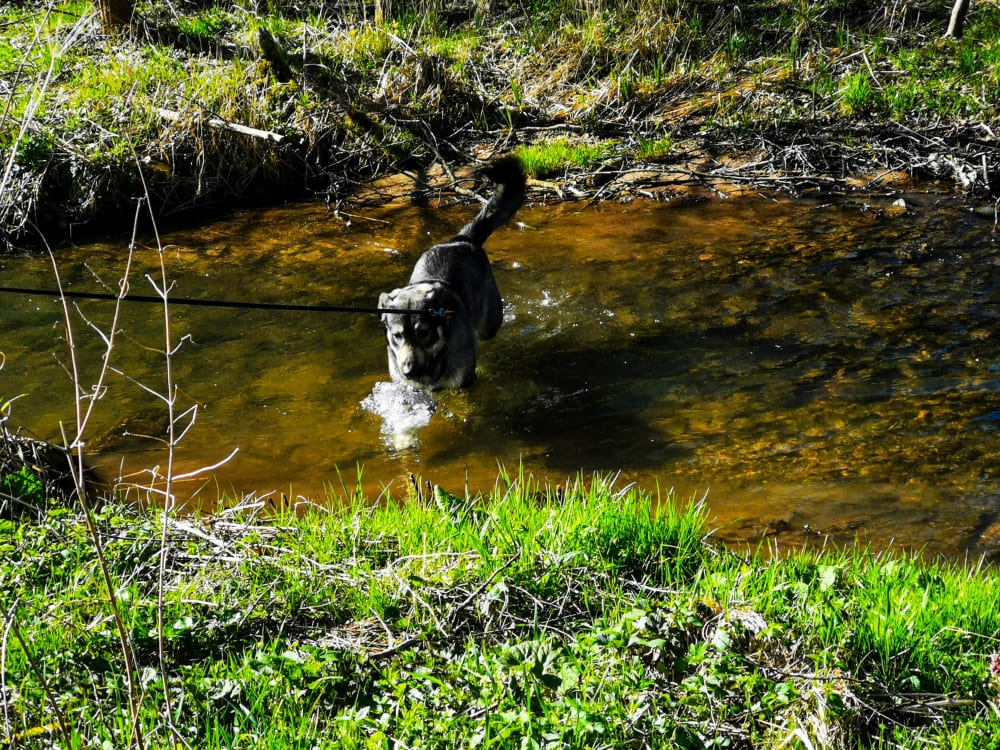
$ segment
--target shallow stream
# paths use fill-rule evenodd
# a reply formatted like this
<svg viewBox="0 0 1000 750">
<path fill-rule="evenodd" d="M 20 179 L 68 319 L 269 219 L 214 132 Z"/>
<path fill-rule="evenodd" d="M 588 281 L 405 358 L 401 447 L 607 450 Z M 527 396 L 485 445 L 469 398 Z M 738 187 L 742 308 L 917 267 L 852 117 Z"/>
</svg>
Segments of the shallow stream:
<svg viewBox="0 0 1000 750">
<path fill-rule="evenodd" d="M 359 466 L 368 491 L 405 497 L 410 473 L 453 490 L 491 488 L 501 466 L 560 483 L 578 474 L 620 473 L 616 483 L 706 499 L 718 536 L 733 542 L 770 536 L 779 546 L 816 538 L 904 545 L 959 556 L 989 547 L 1000 512 L 1000 339 L 1000 260 L 991 222 L 931 195 L 909 195 L 904 210 L 885 201 L 828 203 L 747 198 L 693 202 L 528 207 L 486 243 L 507 308 L 504 328 L 481 348 L 480 379 L 470 391 L 443 393 L 426 427 L 414 412 L 393 413 L 381 328 L 374 315 L 173 307 L 170 320 L 178 411 L 189 410 L 175 459 L 175 474 L 215 464 L 239 449 L 223 467 L 180 484 L 180 495 L 192 504 L 214 504 L 221 491 L 323 498 L 328 488 L 355 487 Z M 379 292 L 403 285 L 418 254 L 465 223 L 474 209 L 390 206 L 347 217 L 315 204 L 248 212 L 210 226 L 163 236 L 172 297 L 372 306 Z M 110 375 L 88 431 L 88 445 L 106 475 L 146 481 L 152 468 L 165 472 L 165 404 L 150 392 L 165 393 L 163 311 L 157 305 L 124 305 Z M 62 307 L 49 296 L 2 295 L 0 402 L 16 395 L 12 417 L 38 437 L 57 439 L 74 414 Z M 115 291 L 127 251 L 120 243 L 83 246 L 59 252 L 60 277 L 70 291 Z M 71 314 L 85 390 L 94 382 L 104 345 L 93 329 L 108 330 L 113 305 L 81 300 Z M 0 259 L 5 285 L 52 287 L 55 279 L 47 256 Z M 153 294 L 145 275 L 159 275 L 156 249 L 139 247 L 131 279 L 134 294 Z"/>
</svg>

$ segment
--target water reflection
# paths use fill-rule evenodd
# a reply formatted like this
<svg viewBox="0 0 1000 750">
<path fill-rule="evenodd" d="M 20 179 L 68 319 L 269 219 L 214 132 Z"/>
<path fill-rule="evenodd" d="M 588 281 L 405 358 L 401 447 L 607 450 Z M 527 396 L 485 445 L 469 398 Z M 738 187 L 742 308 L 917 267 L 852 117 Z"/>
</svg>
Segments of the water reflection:
<svg viewBox="0 0 1000 750">
<path fill-rule="evenodd" d="M 436 410 L 420 400 L 393 414 L 380 326 L 374 316 L 173 308 L 170 333 L 175 343 L 187 337 L 173 359 L 179 408 L 197 407 L 196 422 L 177 450 L 179 471 L 212 464 L 239 446 L 238 457 L 214 473 L 195 501 L 228 490 L 317 495 L 363 465 L 365 484 L 403 494 L 411 471 L 448 487 L 492 487 L 499 462 L 557 480 L 582 472 L 623 470 L 623 480 L 700 496 L 705 492 L 724 539 L 770 536 L 791 544 L 817 532 L 848 542 L 857 536 L 956 554 L 976 548 L 980 532 L 997 517 L 998 349 L 996 335 L 1000 265 L 987 222 L 929 196 L 908 196 L 909 213 L 860 206 L 744 199 L 696 204 L 531 207 L 487 243 L 507 306 L 501 335 L 482 346 L 479 381 L 471 390 L 440 395 Z M 345 221 L 314 205 L 248 213 L 204 229 L 169 236 L 166 258 L 176 296 L 371 305 L 379 293 L 405 282 L 416 256 L 466 222 L 470 210 L 388 207 Z M 90 438 L 106 466 L 129 474 L 162 463 L 163 407 L 148 391 L 164 392 L 162 312 L 130 305 L 113 362 L 126 376 L 111 379 Z M 59 307 L 48 299 L 4 298 L 7 366 L 0 372 L 0 395 L 24 393 L 13 414 L 43 437 L 54 438 L 73 413 Z M 96 289 L 95 275 L 114 288 L 124 247 L 95 245 L 61 255 L 62 275 L 72 289 Z M 88 384 L 95 376 L 101 342 L 81 322 L 106 327 L 111 315 L 106 303 L 81 303 L 75 315 Z M 45 259 L 4 259 L 4 276 L 11 284 L 52 285 Z M 137 280 L 157 261 L 156 252 L 143 250 Z"/>
</svg>

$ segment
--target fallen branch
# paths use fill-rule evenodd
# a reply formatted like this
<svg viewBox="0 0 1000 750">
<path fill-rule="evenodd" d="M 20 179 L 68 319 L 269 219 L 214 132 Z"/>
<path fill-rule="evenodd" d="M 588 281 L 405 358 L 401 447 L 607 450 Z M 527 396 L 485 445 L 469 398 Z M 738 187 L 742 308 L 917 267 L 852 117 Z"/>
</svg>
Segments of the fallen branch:
<svg viewBox="0 0 1000 750">
<path fill-rule="evenodd" d="M 273 131 L 262 130 L 230 122 L 216 116 L 210 116 L 204 120 L 204 124 L 214 128 L 227 130 L 262 140 L 279 143 L 286 137 Z M 182 113 L 162 108 L 156 108 L 159 116 L 172 122 L 178 122 L 184 119 Z"/>
</svg>

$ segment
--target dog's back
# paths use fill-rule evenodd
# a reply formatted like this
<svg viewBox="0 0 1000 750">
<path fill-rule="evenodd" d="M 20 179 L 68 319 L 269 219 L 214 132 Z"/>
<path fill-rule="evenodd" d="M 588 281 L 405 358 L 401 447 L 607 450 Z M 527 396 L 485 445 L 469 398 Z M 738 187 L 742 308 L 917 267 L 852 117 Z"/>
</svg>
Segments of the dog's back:
<svg viewBox="0 0 1000 750">
<path fill-rule="evenodd" d="M 512 155 L 497 160 L 481 171 L 499 187 L 475 218 L 461 229 L 451 241 L 434 246 L 424 253 L 415 265 L 409 283 L 437 280 L 448 284 L 461 296 L 480 339 L 486 340 L 495 336 L 502 322 L 502 303 L 483 244 L 495 230 L 509 221 L 523 204 L 526 192 L 526 178 L 520 160 Z"/>
</svg>

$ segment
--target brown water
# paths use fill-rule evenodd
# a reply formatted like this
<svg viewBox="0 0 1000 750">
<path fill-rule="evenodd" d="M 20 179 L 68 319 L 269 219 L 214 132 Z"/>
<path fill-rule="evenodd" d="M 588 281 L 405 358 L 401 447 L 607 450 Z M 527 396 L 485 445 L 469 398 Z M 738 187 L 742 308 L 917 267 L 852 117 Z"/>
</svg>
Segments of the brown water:
<svg viewBox="0 0 1000 750">
<path fill-rule="evenodd" d="M 469 391 L 444 393 L 428 426 L 406 432 L 371 411 L 391 409 L 381 329 L 375 316 L 174 307 L 171 318 L 179 409 L 197 406 L 195 422 L 179 444 L 177 472 L 211 465 L 240 449 L 224 467 L 181 485 L 182 499 L 211 505 L 222 491 L 323 498 L 327 487 L 354 486 L 359 466 L 368 489 L 404 497 L 410 472 L 455 491 L 493 487 L 499 465 L 558 482 L 579 474 L 621 472 L 618 485 L 634 482 L 653 491 L 675 488 L 681 498 L 705 495 L 720 536 L 731 541 L 774 535 L 782 545 L 826 533 L 839 543 L 859 538 L 957 555 L 979 551 L 980 534 L 1000 515 L 1000 348 L 997 332 L 1000 262 L 989 223 L 956 206 L 915 194 L 905 215 L 877 207 L 743 199 L 698 203 L 536 207 L 520 212 L 521 226 L 501 229 L 487 244 L 507 309 L 499 337 L 482 345 L 479 382 Z M 287 302 L 373 305 L 378 293 L 404 283 L 419 252 L 462 226 L 474 209 L 381 208 L 344 222 L 321 206 L 305 205 L 242 214 L 228 221 L 163 237 L 173 296 Z M 112 363 L 127 376 L 111 376 L 88 435 L 106 471 L 144 481 L 152 467 L 165 468 L 162 438 L 165 406 L 135 382 L 164 391 L 162 311 L 153 305 L 127 305 Z M 13 406 L 13 417 L 41 437 L 56 438 L 73 411 L 61 310 L 52 299 L 3 296 L 0 397 L 24 394 Z M 116 287 L 126 249 L 120 244 L 79 247 L 59 254 L 63 282 L 77 292 Z M 85 302 L 72 314 L 87 386 L 93 381 L 102 347 L 83 319 L 105 328 L 112 309 L 106 302 Z M 52 286 L 48 258 L 3 258 L 3 284 Z M 156 250 L 142 248 L 132 291 L 150 294 L 144 275 L 158 262 Z"/>
</svg>

